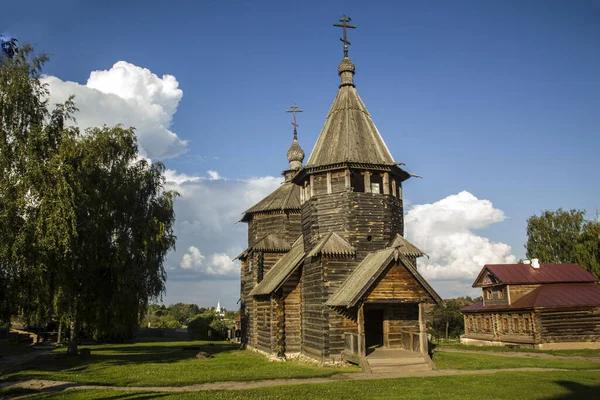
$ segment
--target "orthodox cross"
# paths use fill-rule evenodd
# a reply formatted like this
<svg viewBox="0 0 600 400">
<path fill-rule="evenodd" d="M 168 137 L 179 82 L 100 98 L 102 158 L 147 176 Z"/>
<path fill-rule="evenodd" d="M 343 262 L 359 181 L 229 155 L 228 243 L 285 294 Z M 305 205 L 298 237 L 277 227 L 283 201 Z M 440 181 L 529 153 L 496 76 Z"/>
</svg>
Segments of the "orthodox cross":
<svg viewBox="0 0 600 400">
<path fill-rule="evenodd" d="M 286 112 L 290 112 L 293 113 L 294 120 L 293 120 L 292 124 L 294 127 L 294 137 L 296 137 L 296 128 L 299 126 L 296 121 L 296 113 L 301 112 L 303 112 L 303 110 L 299 110 L 297 105 L 295 103 L 291 105 L 291 110 L 286 110 Z"/>
<path fill-rule="evenodd" d="M 347 40 L 347 28 L 352 29 L 356 29 L 356 26 L 352 25 L 348 25 L 347 23 L 351 21 L 351 18 L 347 17 L 345 15 L 338 21 L 342 22 L 341 24 L 335 23 L 334 22 L 333 26 L 338 27 L 342 27 L 343 29 L 343 38 L 339 38 L 344 44 L 344 57 L 348 57 L 348 47 L 351 43 L 351 42 Z"/>
</svg>

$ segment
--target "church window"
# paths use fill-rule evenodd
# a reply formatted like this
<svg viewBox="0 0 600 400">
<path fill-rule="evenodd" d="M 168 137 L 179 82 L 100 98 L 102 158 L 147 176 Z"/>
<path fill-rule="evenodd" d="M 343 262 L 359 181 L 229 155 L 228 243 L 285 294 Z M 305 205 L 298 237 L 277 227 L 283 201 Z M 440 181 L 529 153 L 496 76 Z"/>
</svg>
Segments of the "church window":
<svg viewBox="0 0 600 400">
<path fill-rule="evenodd" d="M 487 299 L 491 299 L 493 298 L 492 293 L 492 291 L 490 290 L 486 290 L 486 297 Z"/>
<path fill-rule="evenodd" d="M 524 331 L 529 332 L 530 330 L 529 318 L 524 318 Z"/>
<path fill-rule="evenodd" d="M 519 327 L 518 318 L 514 317 L 516 318 L 513 318 L 513 328 L 515 332 L 518 332 L 519 331 Z"/>
<path fill-rule="evenodd" d="M 498 289 L 498 297 L 499 299 L 503 299 L 504 297 L 504 289 L 500 289 L 499 291 Z"/>
<path fill-rule="evenodd" d="M 353 172 L 351 175 L 351 184 L 354 192 L 363 192 L 365 191 L 364 182 L 364 178 L 361 174 L 357 172 Z"/>
<path fill-rule="evenodd" d="M 263 279 L 263 273 L 264 275 L 263 266 L 263 255 L 262 253 L 258 255 L 257 266 L 257 282 L 260 283 Z"/>
<path fill-rule="evenodd" d="M 508 332 L 508 320 L 505 316 L 502 321 L 503 322 L 502 324 L 503 332 Z"/>
<path fill-rule="evenodd" d="M 370 178 L 370 185 L 371 193 L 378 194 L 382 194 L 383 179 L 382 175 L 378 174 L 372 174 Z"/>
</svg>

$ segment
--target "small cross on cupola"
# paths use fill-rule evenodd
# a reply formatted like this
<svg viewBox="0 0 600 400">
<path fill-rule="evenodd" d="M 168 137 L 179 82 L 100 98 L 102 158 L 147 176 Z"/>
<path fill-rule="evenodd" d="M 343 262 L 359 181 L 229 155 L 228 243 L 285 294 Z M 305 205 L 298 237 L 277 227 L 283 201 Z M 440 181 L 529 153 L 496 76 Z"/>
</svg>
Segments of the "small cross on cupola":
<svg viewBox="0 0 600 400">
<path fill-rule="evenodd" d="M 351 18 L 344 16 L 339 20 L 342 24 L 334 23 L 333 26 L 343 28 L 343 38 L 339 38 L 344 44 L 344 57 L 342 61 L 338 67 L 338 73 L 341 78 L 341 83 L 340 87 L 345 86 L 354 86 L 353 77 L 355 71 L 355 67 L 348 57 L 348 47 L 351 43 L 347 38 L 347 29 L 356 29 L 356 26 L 347 24 L 351 21 Z"/>
<path fill-rule="evenodd" d="M 338 21 L 342 22 L 341 24 L 337 23 L 334 23 L 333 26 L 340 27 L 344 28 L 343 29 L 343 38 L 339 38 L 344 44 L 344 57 L 348 57 L 348 47 L 351 43 L 347 38 L 347 29 L 356 29 L 356 26 L 352 25 L 348 25 L 347 23 L 351 21 L 351 18 L 347 17 L 345 15 Z"/>
<path fill-rule="evenodd" d="M 291 107 L 291 110 L 287 110 L 285 111 L 293 113 L 293 120 L 292 124 L 294 127 L 292 144 L 287 153 L 287 157 L 290 164 L 290 170 L 297 170 L 301 168 L 305 156 L 304 152 L 300 146 L 297 139 L 297 128 L 298 126 L 296 118 L 296 114 L 304 111 L 297 108 L 299 107 L 294 103 Z"/>
</svg>

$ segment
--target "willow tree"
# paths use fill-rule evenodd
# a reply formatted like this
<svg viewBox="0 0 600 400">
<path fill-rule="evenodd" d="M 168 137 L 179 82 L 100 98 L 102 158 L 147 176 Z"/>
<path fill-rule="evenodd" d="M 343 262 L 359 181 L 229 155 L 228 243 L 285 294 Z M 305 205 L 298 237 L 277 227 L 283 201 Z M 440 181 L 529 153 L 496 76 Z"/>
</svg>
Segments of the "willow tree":
<svg viewBox="0 0 600 400">
<path fill-rule="evenodd" d="M 38 235 L 37 226 L 39 206 L 38 192 L 40 179 L 44 179 L 43 168 L 57 151 L 58 140 L 64 135 L 73 134 L 73 130 L 62 130 L 59 126 L 70 111 L 71 103 L 59 106 L 50 114 L 47 105 L 48 89 L 39 80 L 41 69 L 47 58 L 44 54 L 33 58 L 30 46 L 24 46 L 20 52 L 0 66 L 0 320 L 6 323 L 11 316 L 20 311 L 42 320 L 52 304 L 52 291 L 46 286 L 52 280 L 44 279 L 47 275 L 46 254 L 41 243 L 37 242 Z M 65 231 L 57 228 L 57 235 Z"/>
<path fill-rule="evenodd" d="M 49 111 L 46 88 L 39 82 L 39 73 L 46 58 L 31 56 L 31 49 L 26 48 L 2 68 L 0 93 L 3 142 L 0 152 L 0 167 L 3 175 L 0 187 L 0 231 L 2 242 L 0 249 L 0 272 L 6 291 L 1 299 L 4 316 L 12 315 L 17 311 L 30 315 L 53 314 L 70 321 L 71 331 L 68 353 L 77 354 L 77 336 L 82 326 L 99 338 L 130 338 L 149 301 L 158 298 L 164 291 L 166 275 L 163 265 L 167 252 L 175 245 L 173 200 L 177 193 L 164 190 L 163 165 L 139 158 L 134 128 L 126 129 L 120 126 L 89 129 L 83 134 L 67 124 L 76 110 L 72 98 Z"/>
</svg>

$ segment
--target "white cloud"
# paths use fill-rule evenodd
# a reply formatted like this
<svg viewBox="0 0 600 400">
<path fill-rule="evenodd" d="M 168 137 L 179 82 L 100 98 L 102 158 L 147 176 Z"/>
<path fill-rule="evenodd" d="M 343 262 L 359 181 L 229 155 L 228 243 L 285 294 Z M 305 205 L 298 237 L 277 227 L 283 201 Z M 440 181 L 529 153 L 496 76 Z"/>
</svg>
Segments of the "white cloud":
<svg viewBox="0 0 600 400">
<path fill-rule="evenodd" d="M 502 221 L 506 218 L 502 211 L 494 208 L 490 200 L 480 200 L 466 190 L 431 204 L 414 205 L 408 212 L 405 218 L 407 238 L 431 257 L 419 259 L 419 270 L 427 280 L 473 280 L 481 269 L 484 264 L 493 263 L 512 263 L 516 261 L 516 257 L 512 255 L 510 246 L 503 243 L 495 243 L 484 237 L 478 235 L 474 231 Z"/>
<path fill-rule="evenodd" d="M 213 179 L 182 174 L 172 170 L 166 170 L 167 189 L 175 190 L 182 195 L 174 203 L 176 218 L 174 230 L 177 237 L 177 248 L 188 249 L 185 253 L 174 251 L 169 254 L 167 262 L 169 274 L 169 281 L 191 281 L 227 279 L 239 279 L 239 261 L 232 261 L 247 245 L 247 224 L 238 222 L 244 211 L 276 189 L 281 184 L 282 178 L 269 177 L 255 178 L 244 180 L 233 180 L 222 178 L 218 172 L 213 171 Z M 206 257 L 196 264 L 193 263 L 195 250 Z"/>
<path fill-rule="evenodd" d="M 212 180 L 222 179 L 221 178 L 218 172 L 212 170 L 208 170 L 207 173 L 209 175 L 209 179 Z"/>
<path fill-rule="evenodd" d="M 207 266 L 206 271 L 209 275 L 232 275 L 239 276 L 239 262 L 237 261 L 233 262 L 232 257 L 225 253 L 217 253 L 212 255 L 210 265 Z"/>
<path fill-rule="evenodd" d="M 181 268 L 186 269 L 191 269 L 195 267 L 201 267 L 202 263 L 205 258 L 205 256 L 201 254 L 200 250 L 194 246 L 190 246 L 187 253 L 184 255 L 180 264 Z"/>
<path fill-rule="evenodd" d="M 112 126 L 118 124 L 128 127 L 135 127 L 142 155 L 155 159 L 163 159 L 179 155 L 187 150 L 187 143 L 170 130 L 172 120 L 183 94 L 175 77 L 171 75 L 164 75 L 160 78 L 149 70 L 124 61 L 119 61 L 108 70 L 92 71 L 86 85 L 68 81 L 63 81 L 53 76 L 44 76 L 42 80 L 49 85 L 51 103 L 62 103 L 72 94 L 76 95 L 75 102 L 79 110 L 76 114 L 77 124 L 81 129 L 105 125 Z"/>
</svg>

